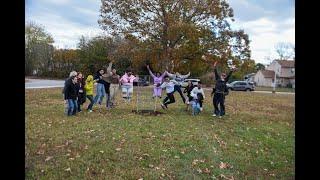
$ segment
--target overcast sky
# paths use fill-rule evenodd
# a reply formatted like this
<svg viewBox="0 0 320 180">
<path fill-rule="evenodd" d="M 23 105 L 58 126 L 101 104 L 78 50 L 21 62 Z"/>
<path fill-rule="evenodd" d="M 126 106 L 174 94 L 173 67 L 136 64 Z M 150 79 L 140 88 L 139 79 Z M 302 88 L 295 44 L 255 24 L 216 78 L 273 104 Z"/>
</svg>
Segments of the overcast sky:
<svg viewBox="0 0 320 180">
<path fill-rule="evenodd" d="M 265 58 L 269 56 L 275 58 L 274 47 L 277 42 L 289 42 L 295 45 L 295 4 L 294 0 L 228 0 L 229 4 L 234 9 L 235 21 L 232 25 L 233 29 L 243 29 L 248 34 L 251 41 L 250 45 L 252 53 L 252 59 L 265 64 L 269 62 Z M 76 48 L 78 42 L 81 35 L 92 37 L 97 35 L 103 33 L 97 22 L 99 16 L 100 0 L 26 0 L 26 21 L 31 21 L 43 25 L 48 32 L 52 35 L 55 41 L 54 45 L 59 48 Z"/>
</svg>

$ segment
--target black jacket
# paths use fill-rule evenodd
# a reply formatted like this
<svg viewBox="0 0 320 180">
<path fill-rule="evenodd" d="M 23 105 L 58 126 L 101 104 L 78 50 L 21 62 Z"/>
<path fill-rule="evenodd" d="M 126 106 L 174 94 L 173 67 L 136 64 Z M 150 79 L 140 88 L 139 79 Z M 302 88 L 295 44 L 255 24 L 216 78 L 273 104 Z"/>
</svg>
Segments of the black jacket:
<svg viewBox="0 0 320 180">
<path fill-rule="evenodd" d="M 184 89 L 184 93 L 187 93 L 187 96 L 190 97 L 190 94 L 192 90 L 195 86 L 193 84 L 190 86 L 188 86 Z"/>
<path fill-rule="evenodd" d="M 78 95 L 78 89 L 76 84 L 72 83 L 72 79 L 71 81 L 66 81 L 65 91 L 64 94 L 64 98 L 65 100 L 70 99 L 76 100 Z"/>
<path fill-rule="evenodd" d="M 216 67 L 214 70 L 216 82 L 215 87 L 215 93 L 223 93 L 225 92 L 227 88 L 226 84 L 228 81 L 233 71 L 230 71 L 227 76 L 224 80 L 221 79 L 219 74 L 218 73 Z"/>
<path fill-rule="evenodd" d="M 94 80 L 99 79 L 97 82 L 97 83 L 106 84 L 106 81 L 102 80 L 103 79 L 99 77 L 102 76 L 99 72 L 97 72 L 94 77 Z"/>
</svg>

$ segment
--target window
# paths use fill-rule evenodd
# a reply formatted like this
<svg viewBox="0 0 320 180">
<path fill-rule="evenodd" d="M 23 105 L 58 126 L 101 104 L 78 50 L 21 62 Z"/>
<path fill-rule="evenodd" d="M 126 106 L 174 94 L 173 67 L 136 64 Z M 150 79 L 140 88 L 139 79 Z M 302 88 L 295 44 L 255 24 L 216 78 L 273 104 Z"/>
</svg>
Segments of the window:
<svg viewBox="0 0 320 180">
<path fill-rule="evenodd" d="M 243 82 L 238 83 L 243 86 L 247 85 L 247 83 Z"/>
</svg>

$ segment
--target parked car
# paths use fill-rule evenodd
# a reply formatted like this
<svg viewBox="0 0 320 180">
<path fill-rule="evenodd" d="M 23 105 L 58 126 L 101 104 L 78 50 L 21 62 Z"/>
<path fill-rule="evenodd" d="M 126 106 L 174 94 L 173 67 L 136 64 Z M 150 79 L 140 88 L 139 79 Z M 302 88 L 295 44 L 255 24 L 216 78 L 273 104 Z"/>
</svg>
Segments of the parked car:
<svg viewBox="0 0 320 180">
<path fill-rule="evenodd" d="M 193 85 L 197 85 L 200 80 L 201 79 L 185 79 L 181 84 L 182 87 L 184 88 L 188 86 L 188 81 L 191 81 Z"/>
<path fill-rule="evenodd" d="M 235 81 L 229 84 L 227 84 L 227 88 L 230 90 L 235 91 L 254 91 L 255 88 L 253 82 L 241 81 Z"/>
<path fill-rule="evenodd" d="M 140 78 L 136 80 L 134 80 L 133 85 L 134 86 L 138 86 L 138 82 L 139 84 L 139 86 L 149 86 L 149 81 L 145 80 L 147 79 Z"/>
</svg>

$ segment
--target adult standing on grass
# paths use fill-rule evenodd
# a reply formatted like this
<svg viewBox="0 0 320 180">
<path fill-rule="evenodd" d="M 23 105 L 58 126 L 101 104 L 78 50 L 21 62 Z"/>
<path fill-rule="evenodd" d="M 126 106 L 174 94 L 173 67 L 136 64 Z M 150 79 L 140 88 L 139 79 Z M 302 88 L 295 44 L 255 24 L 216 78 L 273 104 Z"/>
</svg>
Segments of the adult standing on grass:
<svg viewBox="0 0 320 180">
<path fill-rule="evenodd" d="M 73 76 L 77 76 L 77 72 L 76 71 L 72 71 L 69 73 L 69 77 L 65 80 L 64 86 L 62 90 L 62 93 L 63 97 L 64 97 L 66 85 L 68 83 L 72 83 L 72 78 Z M 68 105 L 66 100 L 65 105 L 65 113 L 67 114 L 68 109 Z"/>
<path fill-rule="evenodd" d="M 110 100 L 110 91 L 111 79 L 110 79 L 112 75 L 111 71 L 112 63 L 113 62 L 110 62 L 106 70 L 106 74 L 105 72 L 102 76 L 102 79 L 105 83 L 104 84 L 106 95 L 106 106 L 107 110 L 109 110 L 111 105 Z"/>
<path fill-rule="evenodd" d="M 133 92 L 133 82 L 136 78 L 133 74 L 130 68 L 128 68 L 125 73 L 120 79 L 121 86 L 122 90 L 122 96 L 125 100 L 125 102 L 130 102 L 131 100 L 131 99 Z"/>
<path fill-rule="evenodd" d="M 86 92 L 84 87 L 85 85 L 85 81 L 82 73 L 80 72 L 78 72 L 77 79 L 77 84 L 76 84 L 78 89 L 78 93 L 77 106 L 77 111 L 79 112 L 83 111 L 81 109 L 81 105 L 83 105 L 85 103 L 86 99 Z"/>
<path fill-rule="evenodd" d="M 71 79 L 71 81 L 67 81 L 65 88 L 64 97 L 64 99 L 68 105 L 67 116 L 75 115 L 77 111 L 77 98 L 78 90 L 76 86 L 77 80 L 77 76 L 72 76 Z"/>
<path fill-rule="evenodd" d="M 99 69 L 96 73 L 94 77 L 94 79 L 97 83 L 96 91 L 96 95 L 94 99 L 94 104 L 99 104 L 99 107 L 101 107 L 101 104 L 103 100 L 104 96 L 106 96 L 105 88 L 104 85 L 106 82 L 102 80 L 102 75 L 104 74 L 104 70 L 103 69 Z"/>
<path fill-rule="evenodd" d="M 233 67 L 226 77 L 226 73 L 221 73 L 220 77 L 219 75 L 216 68 L 217 62 L 217 60 L 214 64 L 214 68 L 215 78 L 216 82 L 215 87 L 214 97 L 213 98 L 214 112 L 212 116 L 219 116 L 220 119 L 224 114 L 225 116 L 225 104 L 224 106 L 225 98 L 225 94 L 227 87 L 226 83 L 227 83 L 233 71 L 235 71 L 235 67 L 234 69 Z M 220 109 L 219 107 L 220 104 Z"/>
<path fill-rule="evenodd" d="M 153 98 L 159 97 L 160 98 L 161 98 L 161 94 L 162 90 L 160 86 L 160 85 L 162 82 L 163 78 L 166 74 L 167 71 L 165 71 L 165 72 L 161 74 L 158 72 L 157 71 L 156 76 L 154 75 L 150 69 L 149 65 L 147 65 L 147 70 L 148 68 L 149 73 L 152 77 L 154 82 L 153 94 Z"/>
<path fill-rule="evenodd" d="M 115 106 L 115 98 L 118 90 L 120 86 L 119 87 L 120 83 L 120 77 L 117 73 L 116 69 L 112 69 L 110 77 L 110 100 L 111 106 L 110 106 L 111 108 Z M 112 64 L 112 60 L 110 64 L 109 65 L 111 70 Z"/>
</svg>

